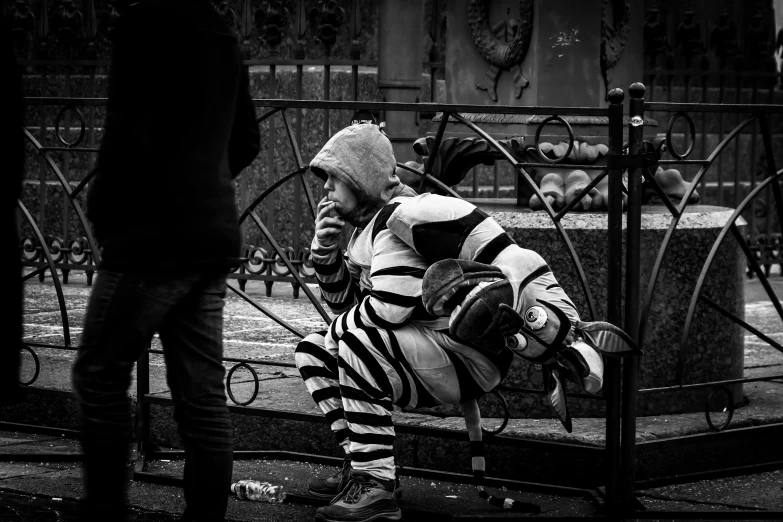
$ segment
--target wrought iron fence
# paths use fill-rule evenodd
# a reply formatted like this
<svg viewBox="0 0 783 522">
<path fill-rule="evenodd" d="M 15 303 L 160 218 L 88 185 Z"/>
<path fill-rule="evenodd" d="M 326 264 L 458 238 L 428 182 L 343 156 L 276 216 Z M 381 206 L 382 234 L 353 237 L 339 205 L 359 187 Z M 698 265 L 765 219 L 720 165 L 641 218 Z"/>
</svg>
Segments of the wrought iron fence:
<svg viewBox="0 0 783 522">
<path fill-rule="evenodd" d="M 631 87 L 630 119 L 624 133 L 623 92 L 612 91 L 608 108 L 513 107 L 288 100 L 253 100 L 256 107 L 262 109 L 259 123 L 279 122 L 291 159 L 291 169 L 265 187 L 241 212 L 242 220 L 259 231 L 269 249 L 248 248 L 241 269 L 229 277 L 238 283 L 229 285 L 232 291 L 298 337 L 305 334 L 243 291 L 242 280 L 281 281 L 299 286 L 326 324 L 331 318 L 306 284 L 313 281 L 309 258 L 282 244 L 258 213 L 281 188 L 290 185 L 301 187 L 302 210 L 314 217 L 313 187 L 309 185 L 297 130 L 302 111 L 426 111 L 442 113 L 434 138 L 436 151 L 451 125 L 459 124 L 469 129 L 518 172 L 519 180 L 544 202 L 544 208 L 570 258 L 591 318 L 597 318 L 596 289 L 591 287 L 563 219 L 605 177 L 609 183 L 607 286 L 606 320 L 623 327 L 642 348 L 663 257 L 672 254 L 666 249 L 689 202 L 685 196 L 678 205 L 670 200 L 655 180 L 654 172 L 657 166 L 680 163 L 700 166 L 689 190 L 694 191 L 729 143 L 751 124 L 758 123 L 766 156 L 766 175 L 744 198 L 716 240 L 693 292 L 679 351 L 688 350 L 691 319 L 698 304 L 705 304 L 782 352 L 780 344 L 702 294 L 702 285 L 721 242 L 729 236 L 738 242 L 752 270 L 760 278 L 778 314 L 783 318 L 783 308 L 772 290 L 757 255 L 736 227 L 744 209 L 764 191 L 771 191 L 774 201 L 780 202 L 779 176 L 772 151 L 772 138 L 768 117 L 783 112 L 781 106 L 656 103 L 644 101 L 644 87 L 637 83 Z M 609 165 L 559 213 L 548 204 L 527 169 L 552 165 L 552 159 L 541 155 L 539 162 L 521 162 L 483 129 L 463 117 L 470 112 L 517 113 L 544 115 L 534 146 L 538 151 L 540 128 L 553 122 L 573 140 L 573 132 L 564 116 L 607 116 L 609 121 Z M 36 375 L 40 364 L 34 348 L 41 347 L 73 350 L 69 328 L 69 318 L 62 287 L 67 270 L 94 272 L 100 256 L 78 200 L 92 173 L 72 187 L 51 153 L 92 154 L 96 149 L 62 135 L 56 122 L 55 134 L 64 146 L 46 147 L 26 130 L 27 139 L 54 175 L 83 229 L 83 240 L 69 243 L 44 237 L 32 213 L 20 200 L 20 209 L 31 231 L 20 248 L 28 279 L 49 272 L 56 290 L 63 329 L 63 345 L 25 342 L 25 350 L 33 355 Z M 611 510 L 628 509 L 634 492 L 637 396 L 691 388 L 724 389 L 725 385 L 783 378 L 779 375 L 715 382 L 685 383 L 687 375 L 679 373 L 674 386 L 638 389 L 638 357 L 624 360 L 607 359 L 604 394 L 594 399 L 606 401 L 606 442 L 603 450 L 605 495 Z M 639 121 L 650 111 L 675 113 L 673 120 L 693 121 L 686 113 L 749 114 L 749 118 L 729 132 L 707 159 L 689 160 L 690 151 L 680 151 L 669 132 L 661 143 L 647 144 Z M 646 289 L 642 284 L 639 266 L 642 182 L 650 183 L 672 218 Z M 170 404 L 171 400 L 149 394 L 149 355 L 160 352 L 149 349 L 138 363 L 137 440 L 141 446 L 135 474 L 139 479 L 158 480 L 144 471 L 145 460 L 161 457 L 150 444 L 149 408 L 151 404 Z M 227 382 L 232 413 L 322 422 L 321 416 L 253 407 L 254 392 L 249 401 L 237 400 Z M 60 105 L 57 121 L 69 112 L 79 115 L 80 108 L 102 107 L 104 99 L 31 98 L 26 101 L 32 106 Z M 242 367 L 254 376 L 256 391 L 259 381 L 252 366 L 266 365 L 294 367 L 291 363 L 226 357 L 230 376 Z M 458 194 L 431 175 L 436 156 L 432 153 L 421 170 L 399 164 L 451 196 Z M 508 486 L 565 494 L 590 494 L 587 490 L 567 488 L 553 484 L 536 484 L 507 481 Z M 450 438 L 462 435 L 435 429 L 401 426 L 398 432 Z M 628 197 L 627 226 L 623 231 L 623 192 Z M 437 472 L 408 468 L 406 473 L 435 477 Z M 518 439 L 513 443 L 544 447 L 546 442 Z M 554 160 L 560 168 L 580 167 L 566 164 L 568 153 Z M 237 458 L 264 455 L 269 452 L 241 452 Z M 512 439 L 498 434 L 491 441 L 510 443 Z M 449 475 L 449 480 L 471 480 L 470 476 Z M 707 421 L 717 429 L 725 429 L 730 420 L 716 427 L 708 414 Z M 661 159 L 665 147 L 676 159 Z M 548 394 L 546 388 L 521 391 Z M 770 219 L 780 223 L 777 211 Z M 85 134 L 81 124 L 76 135 Z"/>
</svg>

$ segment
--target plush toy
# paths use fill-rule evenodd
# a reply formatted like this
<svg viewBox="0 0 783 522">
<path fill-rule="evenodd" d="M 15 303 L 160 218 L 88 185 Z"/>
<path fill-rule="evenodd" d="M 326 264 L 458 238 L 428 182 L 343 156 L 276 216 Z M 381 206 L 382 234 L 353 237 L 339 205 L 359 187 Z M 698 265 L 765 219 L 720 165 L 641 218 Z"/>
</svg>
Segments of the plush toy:
<svg viewBox="0 0 783 522">
<path fill-rule="evenodd" d="M 632 340 L 620 329 L 610 323 L 581 321 L 573 304 L 557 282 L 545 261 L 535 252 L 517 247 L 513 254 L 505 259 L 513 263 L 493 265 L 457 259 L 446 259 L 433 264 L 424 274 L 422 299 L 427 310 L 434 315 L 450 316 L 449 330 L 452 335 L 481 349 L 496 353 L 505 349 L 530 362 L 541 365 L 546 389 L 553 408 L 568 433 L 573 429 L 567 405 L 564 378 L 576 383 L 589 393 L 597 393 L 602 387 L 603 361 L 601 355 L 622 355 L 639 352 Z"/>
</svg>

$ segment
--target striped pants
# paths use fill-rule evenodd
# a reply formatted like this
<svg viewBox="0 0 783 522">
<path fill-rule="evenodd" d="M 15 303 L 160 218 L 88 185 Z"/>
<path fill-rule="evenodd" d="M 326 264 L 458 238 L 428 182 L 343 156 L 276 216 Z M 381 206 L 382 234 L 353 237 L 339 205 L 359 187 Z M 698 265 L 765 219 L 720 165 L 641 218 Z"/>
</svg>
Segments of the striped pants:
<svg viewBox="0 0 783 522">
<path fill-rule="evenodd" d="M 495 387 L 504 377 L 512 358 L 511 352 L 492 359 L 452 339 L 443 331 L 436 331 L 414 322 L 394 330 L 371 328 L 349 328 L 342 332 L 339 317 L 327 331 L 308 335 L 296 348 L 295 361 L 309 392 L 325 414 L 338 441 L 350 454 L 353 468 L 381 479 L 390 480 L 395 478 L 393 447 L 395 433 L 392 421 L 393 404 L 403 409 L 448 404 L 457 404 L 478 397 Z"/>
</svg>

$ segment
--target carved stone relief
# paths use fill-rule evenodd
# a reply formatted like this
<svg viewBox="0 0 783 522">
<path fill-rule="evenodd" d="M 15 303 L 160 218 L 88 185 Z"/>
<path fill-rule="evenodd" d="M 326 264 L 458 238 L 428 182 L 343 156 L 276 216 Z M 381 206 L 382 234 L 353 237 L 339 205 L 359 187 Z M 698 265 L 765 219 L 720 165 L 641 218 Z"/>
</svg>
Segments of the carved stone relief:
<svg viewBox="0 0 783 522">
<path fill-rule="evenodd" d="M 507 12 L 507 19 L 490 26 L 488 0 L 471 0 L 468 6 L 468 19 L 474 43 L 480 54 L 491 65 L 485 74 L 485 79 L 475 87 L 481 90 L 485 90 L 493 101 L 497 101 L 497 86 L 498 80 L 503 71 L 512 71 L 515 87 L 515 97 L 520 99 L 523 89 L 529 85 L 529 80 L 522 75 L 521 65 L 528 51 L 531 38 L 534 12 L 532 0 L 519 0 L 519 19 L 514 19 L 511 15 L 510 8 Z"/>
</svg>

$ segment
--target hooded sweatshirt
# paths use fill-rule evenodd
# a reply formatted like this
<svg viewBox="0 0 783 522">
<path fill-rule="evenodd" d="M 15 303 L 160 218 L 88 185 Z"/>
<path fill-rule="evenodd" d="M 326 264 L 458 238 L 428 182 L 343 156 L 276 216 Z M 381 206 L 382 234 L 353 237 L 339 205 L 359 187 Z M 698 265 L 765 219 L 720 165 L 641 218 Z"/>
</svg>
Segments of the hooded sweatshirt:
<svg viewBox="0 0 783 522">
<path fill-rule="evenodd" d="M 442 319 L 428 314 L 421 303 L 421 278 L 428 265 L 424 259 L 387 228 L 386 221 L 402 202 L 416 195 L 415 191 L 400 182 L 395 173 L 396 164 L 390 140 L 374 124 L 357 124 L 346 128 L 334 135 L 310 163 L 311 171 L 324 180 L 330 173 L 345 183 L 357 198 L 357 208 L 345 219 L 357 227 L 351 238 L 344 258 L 340 249 L 324 248 L 314 236 L 311 248 L 314 266 L 324 299 L 335 313 L 348 311 L 361 316 L 362 324 L 389 329 L 397 328 L 410 320 L 443 323 Z"/>
<path fill-rule="evenodd" d="M 345 128 L 332 137 L 310 163 L 310 170 L 325 182 L 329 173 L 344 182 L 357 198 L 357 208 L 344 218 L 357 228 L 364 228 L 377 212 L 404 189 L 396 173 L 396 162 L 391 143 L 378 126 L 371 124 L 356 124 Z"/>
</svg>

